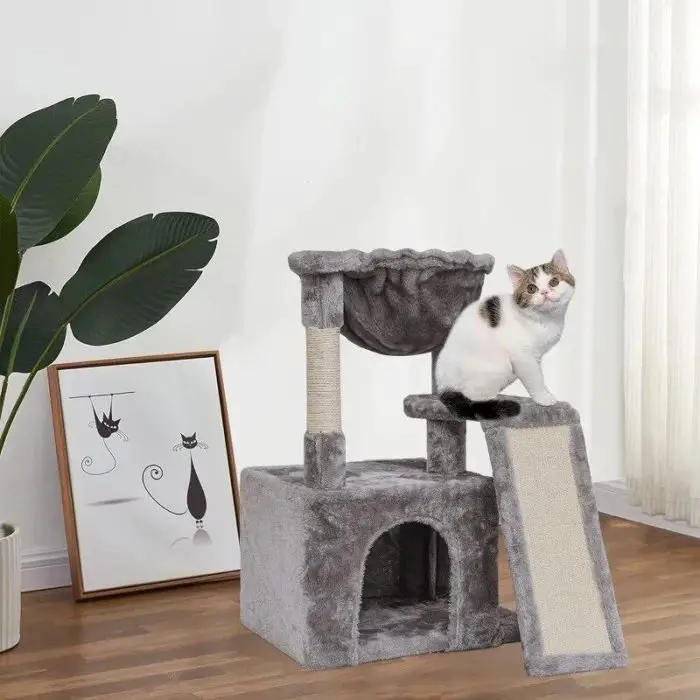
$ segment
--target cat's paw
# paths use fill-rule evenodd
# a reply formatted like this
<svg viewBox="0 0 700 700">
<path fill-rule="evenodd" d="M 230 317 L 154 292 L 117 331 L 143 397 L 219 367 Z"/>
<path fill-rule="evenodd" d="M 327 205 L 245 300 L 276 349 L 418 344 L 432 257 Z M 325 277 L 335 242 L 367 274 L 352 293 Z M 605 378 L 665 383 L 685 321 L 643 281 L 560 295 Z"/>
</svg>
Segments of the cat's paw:
<svg viewBox="0 0 700 700">
<path fill-rule="evenodd" d="M 554 395 L 549 392 L 544 392 L 532 396 L 533 401 L 538 404 L 544 406 L 550 406 L 554 405 L 559 402 Z"/>
</svg>

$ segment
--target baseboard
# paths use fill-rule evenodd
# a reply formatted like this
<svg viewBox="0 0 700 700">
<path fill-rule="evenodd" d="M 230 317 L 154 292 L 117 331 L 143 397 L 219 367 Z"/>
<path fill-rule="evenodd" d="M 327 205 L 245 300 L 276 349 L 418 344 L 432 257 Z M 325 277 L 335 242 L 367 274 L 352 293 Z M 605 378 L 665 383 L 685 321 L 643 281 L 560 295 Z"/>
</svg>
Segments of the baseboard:
<svg viewBox="0 0 700 700">
<path fill-rule="evenodd" d="M 663 529 L 700 539 L 700 528 L 691 528 L 686 523 L 668 521 L 659 516 L 652 517 L 644 514 L 640 508 L 628 504 L 626 484 L 619 481 L 594 483 L 594 492 L 599 512 L 605 514 Z M 22 590 L 25 592 L 71 586 L 71 578 L 67 553 L 64 549 L 55 551 L 39 552 L 24 555 L 22 563 Z"/>
<path fill-rule="evenodd" d="M 661 516 L 650 516 L 645 514 L 640 507 L 631 506 L 628 500 L 626 483 L 619 481 L 611 481 L 609 482 L 598 482 L 594 484 L 594 493 L 599 512 L 626 520 L 670 531 L 695 538 L 700 538 L 700 528 L 694 528 L 683 522 L 668 521 Z"/>
<path fill-rule="evenodd" d="M 22 581 L 22 591 L 25 592 L 71 586 L 71 578 L 68 557 L 66 550 L 58 550 L 56 551 L 38 552 L 26 554 L 22 557 L 21 571 Z"/>
</svg>

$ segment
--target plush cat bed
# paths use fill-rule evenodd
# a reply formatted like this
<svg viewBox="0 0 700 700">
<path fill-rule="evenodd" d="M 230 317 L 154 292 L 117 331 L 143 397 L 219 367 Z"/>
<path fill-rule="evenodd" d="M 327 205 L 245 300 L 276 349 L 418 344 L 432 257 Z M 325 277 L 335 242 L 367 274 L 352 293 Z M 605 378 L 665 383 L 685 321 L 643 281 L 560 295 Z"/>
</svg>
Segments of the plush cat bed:
<svg viewBox="0 0 700 700">
<path fill-rule="evenodd" d="M 302 251 L 289 256 L 290 268 L 301 277 L 302 321 L 306 329 L 307 379 L 307 429 L 304 435 L 303 466 L 247 467 L 240 475 L 241 527 L 241 623 L 306 667 L 315 669 L 349 665 L 415 654 L 488 648 L 522 640 L 528 673 L 557 673 L 615 667 L 626 659 L 600 533 L 577 414 L 565 404 L 545 409 L 523 401 L 521 415 L 507 421 L 482 424 L 492 458 L 495 478 L 469 472 L 466 467 L 466 426 L 433 395 L 407 396 L 403 409 L 408 416 L 426 421 L 426 458 L 346 462 L 340 406 L 340 335 L 362 347 L 388 356 L 438 352 L 461 309 L 480 296 L 485 275 L 493 268 L 493 257 L 462 251 Z M 499 605 L 497 557 L 500 514 L 517 595 L 515 614 Z M 541 548 L 539 543 L 556 540 L 557 546 Z M 575 582 L 568 595 L 561 582 Z M 581 613 L 582 600 L 592 611 Z M 555 498 L 557 519 L 551 518 Z"/>
<path fill-rule="evenodd" d="M 479 297 L 485 275 L 492 271 L 495 259 L 490 255 L 476 255 L 466 250 L 447 252 L 436 250 L 418 252 L 411 249 L 392 250 L 378 249 L 369 253 L 353 250 L 334 252 L 302 251 L 289 255 L 290 268 L 304 278 L 342 273 L 343 298 L 341 307 L 343 314 L 342 335 L 358 346 L 385 355 L 414 355 L 428 352 L 442 345 L 455 319 L 465 306 Z"/>
</svg>

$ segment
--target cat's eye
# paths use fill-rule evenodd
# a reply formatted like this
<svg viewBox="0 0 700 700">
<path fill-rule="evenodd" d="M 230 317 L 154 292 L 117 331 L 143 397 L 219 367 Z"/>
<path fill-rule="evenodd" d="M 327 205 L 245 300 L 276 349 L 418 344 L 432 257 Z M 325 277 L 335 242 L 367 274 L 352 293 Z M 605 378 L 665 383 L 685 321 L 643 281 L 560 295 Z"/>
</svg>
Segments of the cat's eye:
<svg viewBox="0 0 700 700">
<path fill-rule="evenodd" d="M 559 283 L 559 279 L 555 277 L 553 277 L 549 282 L 549 286 L 554 287 L 556 287 Z"/>
<path fill-rule="evenodd" d="M 536 285 L 531 283 L 527 285 L 527 292 L 531 294 L 537 293 L 538 289 Z"/>
</svg>

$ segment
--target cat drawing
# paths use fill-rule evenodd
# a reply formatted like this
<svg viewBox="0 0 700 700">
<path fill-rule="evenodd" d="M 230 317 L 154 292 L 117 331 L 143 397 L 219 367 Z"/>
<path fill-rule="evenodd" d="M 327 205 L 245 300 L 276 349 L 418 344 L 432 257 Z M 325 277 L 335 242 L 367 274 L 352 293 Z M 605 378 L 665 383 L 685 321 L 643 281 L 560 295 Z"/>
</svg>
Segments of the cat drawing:
<svg viewBox="0 0 700 700">
<path fill-rule="evenodd" d="M 88 471 L 86 467 L 90 467 L 93 462 L 92 456 L 85 456 L 81 462 L 81 468 L 86 474 L 93 475 L 101 475 L 106 474 L 114 470 L 118 464 L 115 456 L 107 444 L 107 440 L 112 436 L 115 435 L 125 442 L 128 441 L 128 437 L 120 428 L 121 418 L 117 419 L 113 418 L 113 395 L 110 395 L 109 416 L 102 412 L 102 418 L 99 418 L 93 402 L 92 396 L 89 396 L 94 420 L 87 425 L 91 428 L 95 428 L 112 460 L 112 466 L 106 470 L 101 472 L 96 472 Z"/>
<path fill-rule="evenodd" d="M 189 436 L 185 436 L 181 434 L 181 441 L 177 443 L 173 446 L 173 451 L 178 451 L 184 449 L 192 450 L 198 447 L 201 449 L 208 449 L 208 445 L 202 441 L 198 441 L 196 432 Z"/>
<path fill-rule="evenodd" d="M 180 433 L 181 441 L 172 446 L 174 451 L 189 450 L 190 474 L 189 484 L 186 495 L 186 507 L 181 511 L 172 510 L 158 501 L 150 491 L 146 479 L 147 474 L 152 480 L 160 480 L 163 476 L 163 470 L 161 466 L 156 464 L 148 464 L 142 473 L 142 483 L 150 498 L 162 509 L 174 515 L 184 515 L 189 512 L 194 519 L 198 528 L 202 526 L 207 507 L 207 500 L 193 461 L 192 452 L 195 448 L 208 449 L 208 444 L 198 440 L 195 432 L 188 437 Z"/>
<path fill-rule="evenodd" d="M 559 342 L 564 329 L 566 312 L 575 290 L 575 281 L 562 250 L 557 250 L 549 262 L 525 269 L 509 264 L 507 270 L 513 289 L 512 293 L 496 295 L 473 302 L 464 309 L 453 325 L 436 361 L 435 376 L 438 394 L 444 405 L 459 417 L 471 420 L 490 420 L 517 415 L 521 408 L 516 401 L 497 398 L 498 394 L 518 378 L 533 401 L 542 406 L 553 406 L 558 400 L 546 386 L 541 365 L 543 356 Z"/>
</svg>

